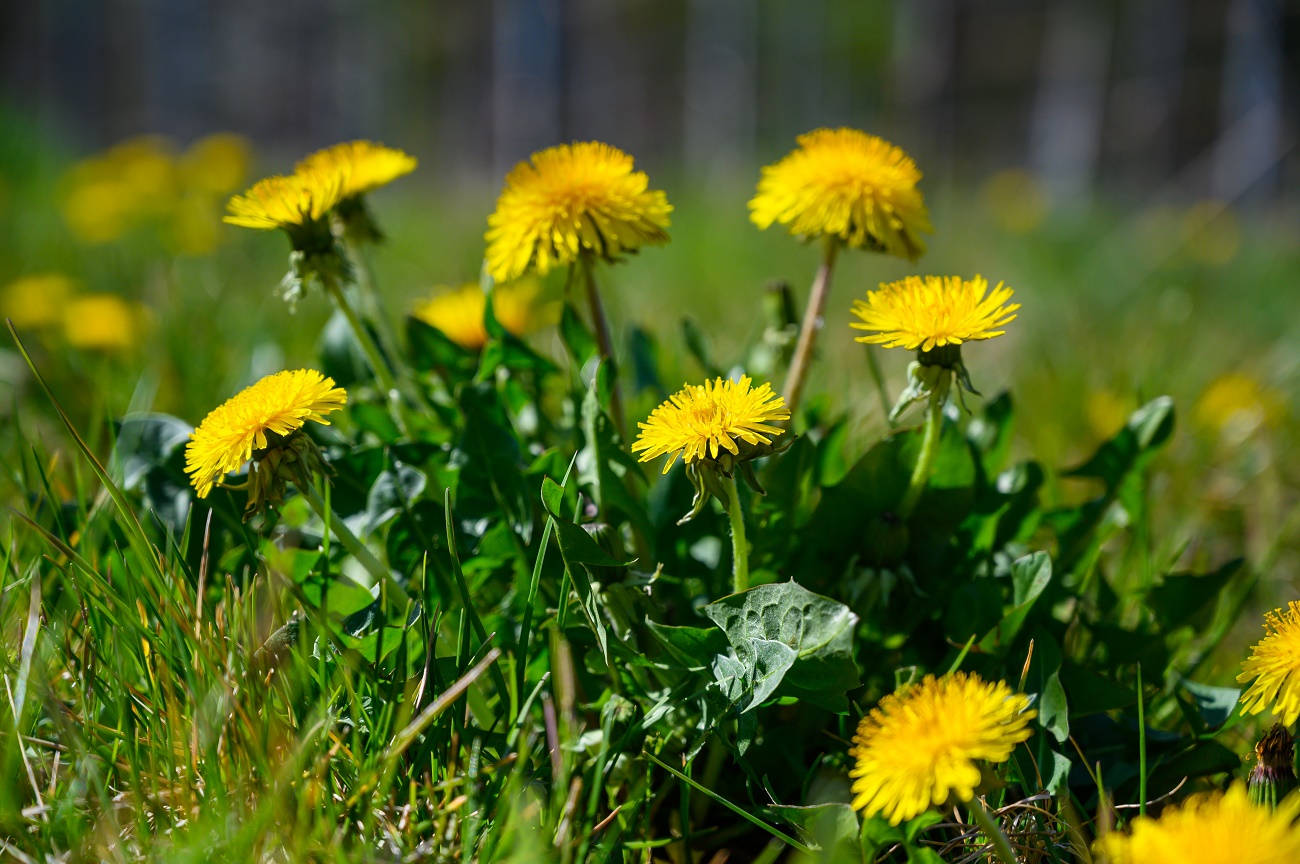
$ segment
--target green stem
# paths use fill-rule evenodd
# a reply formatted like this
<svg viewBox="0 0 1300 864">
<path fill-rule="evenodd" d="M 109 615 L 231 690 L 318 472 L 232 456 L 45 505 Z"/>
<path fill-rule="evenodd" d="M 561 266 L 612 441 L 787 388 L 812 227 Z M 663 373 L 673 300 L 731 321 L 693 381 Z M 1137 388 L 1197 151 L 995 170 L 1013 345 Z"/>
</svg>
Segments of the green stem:
<svg viewBox="0 0 1300 864">
<path fill-rule="evenodd" d="M 617 365 L 614 359 L 614 349 L 611 329 L 600 296 L 594 274 L 592 255 L 585 252 L 579 255 L 589 308 L 601 357 L 612 363 L 610 372 L 614 375 L 610 403 L 610 412 L 618 432 L 622 434 L 625 427 L 621 399 L 621 395 Z"/>
<path fill-rule="evenodd" d="M 891 417 L 892 405 L 879 363 L 876 350 L 869 344 L 864 344 L 870 373 L 876 388 L 882 411 L 888 425 L 893 428 L 895 424 Z"/>
<path fill-rule="evenodd" d="M 1008 838 L 996 821 L 984 806 L 980 798 L 976 795 L 967 804 L 967 808 L 976 823 L 992 844 L 998 859 L 1004 864 L 1018 864 L 1015 853 Z"/>
<path fill-rule="evenodd" d="M 297 486 L 311 508 L 344 547 L 367 571 L 377 583 L 386 584 L 389 595 L 402 605 L 408 604 L 410 598 L 406 591 L 396 580 L 389 569 L 379 562 L 368 548 L 351 531 L 341 517 L 334 513 L 313 485 L 307 484 Z"/>
<path fill-rule="evenodd" d="M 823 259 L 815 276 L 793 356 L 782 391 L 785 401 L 785 408 L 790 411 L 792 423 L 803 390 L 818 333 L 823 325 L 822 317 L 829 294 L 833 268 L 839 247 L 838 238 L 828 235 L 824 241 Z"/>
<path fill-rule="evenodd" d="M 748 546 L 746 539 L 744 521 L 740 503 L 737 485 L 734 478 L 723 477 L 723 486 L 727 493 L 726 509 L 731 528 L 733 551 L 733 585 L 734 593 L 739 593 L 749 589 Z"/>
<path fill-rule="evenodd" d="M 942 431 L 943 419 L 943 408 L 952 378 L 952 371 L 942 368 L 930 393 L 922 447 L 907 490 L 899 507 L 898 515 L 905 521 L 910 517 L 928 483 L 937 458 Z"/>
<path fill-rule="evenodd" d="M 396 388 L 396 383 L 392 372 L 370 333 L 352 306 L 337 279 L 326 276 L 323 281 L 327 290 L 335 304 L 345 316 L 386 398 L 391 399 Z"/>
<path fill-rule="evenodd" d="M 354 274 L 354 281 L 360 298 L 361 316 L 373 324 L 378 335 L 380 347 L 398 368 L 393 369 L 396 378 L 402 380 L 407 377 L 401 367 L 402 361 L 395 335 L 389 323 L 383 301 L 378 292 L 362 246 L 358 241 L 344 237 L 343 243 L 344 251 Z"/>
</svg>

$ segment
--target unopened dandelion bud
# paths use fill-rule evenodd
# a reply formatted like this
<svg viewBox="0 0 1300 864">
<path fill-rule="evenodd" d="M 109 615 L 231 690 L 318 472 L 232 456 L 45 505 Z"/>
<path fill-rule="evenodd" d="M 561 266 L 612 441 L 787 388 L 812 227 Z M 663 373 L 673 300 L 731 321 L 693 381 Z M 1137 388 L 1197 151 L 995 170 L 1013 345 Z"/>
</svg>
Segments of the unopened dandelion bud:
<svg viewBox="0 0 1300 864">
<path fill-rule="evenodd" d="M 1297 787 L 1297 779 L 1293 768 L 1294 750 L 1294 738 L 1284 727 L 1279 724 L 1273 726 L 1258 743 L 1255 749 L 1257 761 L 1248 778 L 1248 791 L 1251 802 L 1271 810 L 1276 808 L 1279 802 Z"/>
</svg>

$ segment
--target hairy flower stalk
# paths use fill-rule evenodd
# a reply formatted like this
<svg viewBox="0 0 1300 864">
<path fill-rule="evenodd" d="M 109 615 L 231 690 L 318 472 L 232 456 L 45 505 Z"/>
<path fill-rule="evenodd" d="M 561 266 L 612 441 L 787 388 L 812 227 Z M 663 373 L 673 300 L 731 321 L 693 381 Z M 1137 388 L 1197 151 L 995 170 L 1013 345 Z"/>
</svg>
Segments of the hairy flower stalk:
<svg viewBox="0 0 1300 864">
<path fill-rule="evenodd" d="M 748 549 L 735 475 L 737 471 L 756 492 L 764 494 L 751 465 L 753 460 L 775 453 L 790 445 L 773 446 L 773 439 L 785 431 L 776 424 L 789 418 L 783 399 L 772 392 L 770 383 L 751 390 L 751 379 L 746 376 L 737 381 L 718 378 L 701 385 L 687 385 L 654 410 L 646 422 L 638 424 L 641 430 L 631 449 L 641 453 L 641 463 L 669 454 L 663 473 L 667 473 L 680 454 L 696 494 L 691 511 L 679 521 L 679 525 L 697 516 L 711 497 L 719 499 L 728 513 L 733 542 L 733 588 L 737 593 L 749 588 Z"/>
<path fill-rule="evenodd" d="M 796 348 L 782 391 L 792 412 L 797 408 L 824 315 L 836 254 L 841 246 L 864 249 L 915 261 L 926 249 L 919 233 L 932 231 L 923 199 L 916 186 L 922 176 L 912 159 L 898 147 L 856 129 L 821 129 L 799 136 L 797 148 L 778 162 L 764 168 L 755 196 L 749 203 L 752 221 L 762 230 L 776 224 L 786 225 L 792 235 L 808 239 L 822 238 L 823 256 L 811 289 Z"/>
</svg>

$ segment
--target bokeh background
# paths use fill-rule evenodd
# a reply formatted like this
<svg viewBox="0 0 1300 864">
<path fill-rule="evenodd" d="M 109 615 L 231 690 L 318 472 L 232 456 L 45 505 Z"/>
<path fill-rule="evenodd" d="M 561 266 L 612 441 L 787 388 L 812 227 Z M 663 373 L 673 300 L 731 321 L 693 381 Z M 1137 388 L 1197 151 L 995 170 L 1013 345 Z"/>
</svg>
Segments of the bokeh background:
<svg viewBox="0 0 1300 864">
<path fill-rule="evenodd" d="M 672 243 L 607 272 L 605 289 L 623 340 L 636 327 L 653 339 L 668 380 L 703 374 L 684 345 L 682 319 L 694 320 L 723 367 L 740 362 L 762 325 L 756 310 L 768 284 L 785 279 L 803 299 L 818 253 L 790 237 L 753 229 L 745 205 L 762 166 L 789 151 L 797 134 L 820 125 L 854 125 L 898 143 L 917 159 L 937 232 L 918 266 L 858 252 L 841 258 L 812 387 L 828 409 L 853 413 L 850 459 L 886 428 L 848 324 L 851 299 L 879 282 L 915 272 L 980 274 L 1012 284 L 1025 308 L 1007 337 L 967 352 L 975 383 L 990 394 L 1010 387 L 1019 403 L 1018 448 L 1056 470 L 1079 462 L 1145 399 L 1169 392 L 1180 406 L 1180 433 L 1159 466 L 1148 551 L 1171 566 L 1208 566 L 1244 552 L 1261 571 L 1260 606 L 1291 598 L 1300 568 L 1296 385 L 1300 380 L 1300 151 L 1300 4 L 1292 0 L 505 0 L 376 3 L 357 0 L 26 0 L 0 6 L 0 299 L 78 420 L 103 444 L 107 419 L 131 410 L 167 410 L 191 422 L 258 374 L 315 363 L 329 305 L 310 296 L 292 312 L 274 295 L 287 251 L 283 239 L 221 225 L 224 199 L 261 174 L 287 170 L 306 151 L 358 136 L 402 147 L 422 160 L 417 173 L 373 197 L 389 241 L 373 265 L 395 316 L 435 290 L 478 279 L 484 227 L 506 169 L 535 150 L 562 141 L 599 138 L 629 151 L 675 205 Z M 38 438 L 45 410 L 17 353 L 0 347 L 2 446 L 10 458 Z M 892 390 L 900 389 L 908 357 L 882 357 Z M 1078 483 L 1054 474 L 1048 494 L 1064 500 L 1080 493 Z"/>
</svg>

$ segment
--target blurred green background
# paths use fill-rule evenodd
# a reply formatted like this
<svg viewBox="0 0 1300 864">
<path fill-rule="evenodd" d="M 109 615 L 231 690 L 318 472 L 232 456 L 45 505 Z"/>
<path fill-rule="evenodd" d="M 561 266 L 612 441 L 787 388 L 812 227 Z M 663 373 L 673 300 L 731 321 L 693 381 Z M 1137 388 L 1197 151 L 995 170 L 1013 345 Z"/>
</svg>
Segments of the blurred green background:
<svg viewBox="0 0 1300 864">
<path fill-rule="evenodd" d="M 1261 608 L 1293 598 L 1299 568 L 1296 382 L 1300 381 L 1297 106 L 1300 6 L 1275 0 L 1079 0 L 962 2 L 494 0 L 474 3 L 155 0 L 74 3 L 36 0 L 0 12 L 0 313 L 14 320 L 38 363 L 86 433 L 105 447 L 109 419 L 131 410 L 163 410 L 193 422 L 259 374 L 314 364 L 329 305 L 311 296 L 292 311 L 275 295 L 288 250 L 284 240 L 220 224 L 225 198 L 261 175 L 287 170 L 308 150 L 358 136 L 384 141 L 419 156 L 420 170 L 372 198 L 389 243 L 372 257 L 379 286 L 396 316 L 436 289 L 478 279 L 485 226 L 506 169 L 536 149 L 569 139 L 603 139 L 630 152 L 674 205 L 672 241 L 602 274 L 612 317 L 623 340 L 634 326 L 652 334 L 667 379 L 697 380 L 704 372 L 684 347 L 682 319 L 694 319 L 724 369 L 738 363 L 761 330 L 760 300 L 774 280 L 788 281 L 802 304 L 818 252 L 777 231 L 757 232 L 745 210 L 760 168 L 792 149 L 795 135 L 819 125 L 853 125 L 896 142 L 917 159 L 936 231 L 918 266 L 859 252 L 841 257 L 810 392 L 855 418 L 848 456 L 863 452 L 886 427 L 848 318 L 851 300 L 879 282 L 916 272 L 978 274 L 1011 284 L 1024 307 L 1005 338 L 968 350 L 968 367 L 986 395 L 1012 389 L 1019 406 L 1018 447 L 1055 469 L 1078 463 L 1144 399 L 1169 392 L 1180 407 L 1179 435 L 1160 463 L 1150 548 L 1171 566 L 1214 563 L 1244 552 L 1264 571 Z M 25 448 L 60 452 L 20 356 L 0 347 L 0 448 L 9 463 Z M 901 389 L 908 356 L 882 353 L 890 390 Z M 1082 494 L 1079 482 L 1056 478 L 1047 494 L 1070 501 Z M 560 353 L 553 332 L 533 334 L 537 346 Z M 640 394 L 632 411 L 648 410 L 659 394 Z"/>
</svg>

